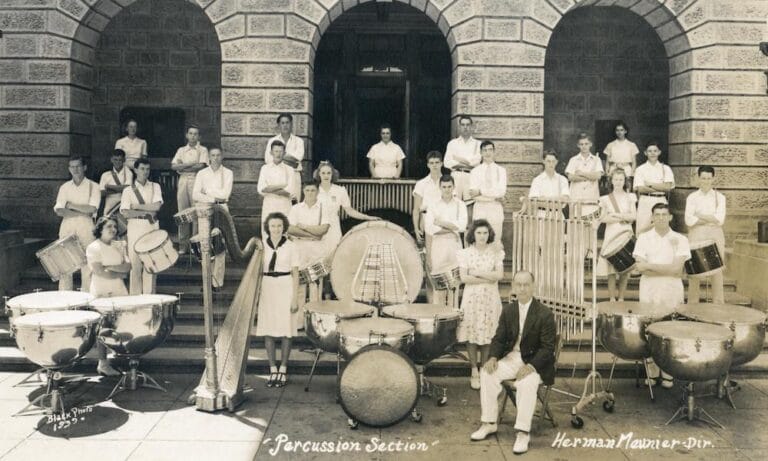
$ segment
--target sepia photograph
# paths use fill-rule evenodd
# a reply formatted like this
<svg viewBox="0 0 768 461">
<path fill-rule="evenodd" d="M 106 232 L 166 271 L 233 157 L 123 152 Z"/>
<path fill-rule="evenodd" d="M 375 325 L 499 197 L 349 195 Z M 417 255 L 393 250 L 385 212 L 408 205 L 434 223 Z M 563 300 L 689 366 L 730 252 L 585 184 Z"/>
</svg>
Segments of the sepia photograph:
<svg viewBox="0 0 768 461">
<path fill-rule="evenodd" d="M 0 0 L 0 461 L 204 461 L 321 460 L 512 461 L 766 460 L 768 438 L 768 0 Z"/>
</svg>

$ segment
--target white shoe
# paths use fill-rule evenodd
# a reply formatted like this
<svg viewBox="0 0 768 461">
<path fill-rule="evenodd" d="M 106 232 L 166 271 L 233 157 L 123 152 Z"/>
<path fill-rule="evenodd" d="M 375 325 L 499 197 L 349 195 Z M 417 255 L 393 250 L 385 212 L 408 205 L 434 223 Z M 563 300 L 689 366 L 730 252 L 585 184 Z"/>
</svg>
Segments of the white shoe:
<svg viewBox="0 0 768 461">
<path fill-rule="evenodd" d="M 513 454 L 518 455 L 526 453 L 528 450 L 530 438 L 530 434 L 526 432 L 518 431 L 513 448 Z"/>
<path fill-rule="evenodd" d="M 496 433 L 498 429 L 497 423 L 487 423 L 483 422 L 478 430 L 472 433 L 470 437 L 472 441 L 479 441 L 483 440 L 492 434 Z"/>
<path fill-rule="evenodd" d="M 479 390 L 480 388 L 480 379 L 479 374 L 476 370 L 474 368 L 470 379 L 470 387 L 475 390 Z"/>
<path fill-rule="evenodd" d="M 662 378 L 661 381 L 661 387 L 666 389 L 670 389 L 674 387 L 674 383 L 673 379 Z"/>
</svg>

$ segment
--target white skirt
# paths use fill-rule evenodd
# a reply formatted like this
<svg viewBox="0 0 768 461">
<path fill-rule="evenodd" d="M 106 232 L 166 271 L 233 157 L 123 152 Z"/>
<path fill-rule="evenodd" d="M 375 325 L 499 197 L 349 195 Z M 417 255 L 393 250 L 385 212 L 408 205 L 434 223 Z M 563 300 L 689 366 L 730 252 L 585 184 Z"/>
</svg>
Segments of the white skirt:
<svg viewBox="0 0 768 461">
<path fill-rule="evenodd" d="M 258 315 L 256 327 L 256 336 L 284 337 L 292 337 L 297 335 L 297 317 L 290 312 L 291 308 L 292 276 L 273 277 L 267 276 L 262 277 L 261 290 L 258 305 Z"/>
</svg>

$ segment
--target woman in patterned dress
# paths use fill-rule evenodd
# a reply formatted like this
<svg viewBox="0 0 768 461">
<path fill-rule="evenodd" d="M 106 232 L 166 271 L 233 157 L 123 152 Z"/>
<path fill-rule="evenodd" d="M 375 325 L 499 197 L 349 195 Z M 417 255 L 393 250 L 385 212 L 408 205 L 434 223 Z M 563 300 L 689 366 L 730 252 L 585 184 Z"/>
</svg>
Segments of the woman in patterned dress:
<svg viewBox="0 0 768 461">
<path fill-rule="evenodd" d="M 460 308 L 463 313 L 463 318 L 459 327 L 458 336 L 459 342 L 467 342 L 467 349 L 471 366 L 471 377 L 470 384 L 473 389 L 480 389 L 479 368 L 488 360 L 490 343 L 496 331 L 502 308 L 498 285 L 503 276 L 504 251 L 502 245 L 493 245 L 495 233 L 487 220 L 481 219 L 473 221 L 467 236 L 468 247 L 457 252 L 461 280 L 465 284 Z M 479 348 L 481 361 L 477 363 L 478 348 Z"/>
<path fill-rule="evenodd" d="M 636 220 L 636 196 L 626 192 L 626 184 L 627 178 L 624 170 L 619 168 L 614 170 L 611 176 L 612 192 L 608 195 L 601 196 L 599 202 L 602 209 L 602 222 L 606 223 L 603 247 L 609 246 L 614 238 L 626 233 L 633 235 L 632 223 Z M 629 276 L 631 271 L 626 271 L 622 274 L 617 274 L 615 269 L 604 257 L 600 256 L 597 263 L 596 276 L 607 276 L 610 301 L 624 301 L 624 296 L 627 286 Z M 618 295 L 616 282 L 617 276 L 619 280 Z"/>
</svg>

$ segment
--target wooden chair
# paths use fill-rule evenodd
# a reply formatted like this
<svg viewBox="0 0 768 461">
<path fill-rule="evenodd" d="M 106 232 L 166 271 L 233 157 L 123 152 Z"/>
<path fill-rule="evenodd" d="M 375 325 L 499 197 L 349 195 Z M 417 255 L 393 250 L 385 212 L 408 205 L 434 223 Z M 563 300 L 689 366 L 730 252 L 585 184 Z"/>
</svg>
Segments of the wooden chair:
<svg viewBox="0 0 768 461">
<path fill-rule="evenodd" d="M 548 401 L 549 395 L 554 385 L 546 385 L 541 383 L 537 392 L 537 397 L 542 407 L 539 413 L 540 421 L 549 420 L 553 427 L 557 427 L 557 424 L 549 408 Z M 498 422 L 501 423 L 506 407 L 507 401 L 511 400 L 514 405 L 516 401 L 516 390 L 514 386 L 514 380 L 506 380 L 501 382 L 504 391 L 498 417 Z M 555 360 L 555 372 L 557 372 L 557 365 L 563 342 L 561 335 L 558 333 L 555 339 L 555 348 L 554 352 Z"/>
</svg>

